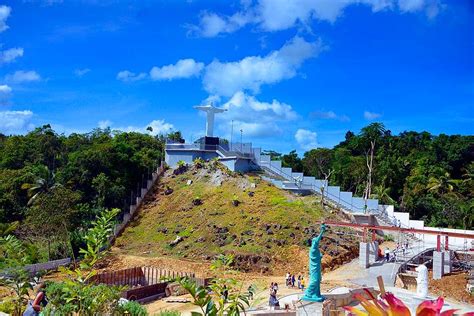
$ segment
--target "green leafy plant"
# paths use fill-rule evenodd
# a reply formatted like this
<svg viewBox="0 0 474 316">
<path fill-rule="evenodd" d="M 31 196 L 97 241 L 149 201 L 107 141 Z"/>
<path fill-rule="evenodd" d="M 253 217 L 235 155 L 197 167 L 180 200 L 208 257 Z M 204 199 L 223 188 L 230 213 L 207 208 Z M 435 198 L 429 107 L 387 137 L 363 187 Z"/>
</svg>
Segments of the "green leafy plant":
<svg viewBox="0 0 474 316">
<path fill-rule="evenodd" d="M 80 249 L 83 259 L 79 267 L 74 269 L 64 268 L 59 268 L 62 272 L 66 273 L 68 277 L 65 281 L 61 282 L 50 283 L 47 287 L 47 291 L 50 303 L 44 312 L 47 315 L 66 315 L 74 313 L 81 315 L 112 314 L 118 307 L 118 300 L 123 289 L 123 287 L 112 286 L 100 284 L 96 285 L 91 281 L 96 272 L 92 269 L 97 262 L 102 258 L 103 254 L 102 250 L 107 247 L 109 236 L 111 235 L 115 219 L 120 209 L 113 209 L 111 210 L 106 210 L 99 216 L 87 232 L 84 238 L 86 243 L 86 247 Z"/>
<path fill-rule="evenodd" d="M 183 173 L 187 171 L 187 165 L 185 161 L 181 160 L 177 162 L 177 167 L 173 172 L 173 174 L 178 175 Z"/>
<path fill-rule="evenodd" d="M 238 198 L 236 195 L 233 195 L 232 200 L 232 202 L 231 200 L 233 206 L 237 206 L 241 203 L 240 202 Z"/>
<path fill-rule="evenodd" d="M 1 270 L 0 279 L 0 285 L 4 286 L 11 290 L 14 294 L 11 303 L 13 306 L 13 315 L 21 315 L 24 307 L 28 300 L 29 292 L 32 288 L 31 282 L 31 278 L 28 272 L 24 267 L 30 261 L 29 260 L 22 242 L 12 235 L 9 235 L 3 238 L 0 238 L 0 263 Z"/>
<path fill-rule="evenodd" d="M 148 314 L 147 310 L 141 305 L 137 302 L 133 301 L 130 301 L 123 304 L 120 304 L 117 309 L 118 314 L 122 315 L 139 316 L 147 316 Z"/>
<path fill-rule="evenodd" d="M 192 312 L 193 316 L 203 315 L 208 316 L 221 316 L 226 315 L 233 316 L 237 316 L 245 312 L 245 308 L 250 306 L 249 299 L 255 292 L 255 287 L 252 286 L 243 291 L 243 283 L 227 276 L 235 272 L 230 268 L 233 261 L 233 255 L 219 255 L 211 265 L 211 269 L 216 270 L 221 270 L 223 274 L 223 278 L 216 278 L 211 281 L 208 287 L 197 285 L 195 281 L 189 278 L 182 278 L 178 279 L 179 284 L 193 297 L 193 304 L 199 307 L 202 312 Z"/>
<path fill-rule="evenodd" d="M 156 316 L 181 316 L 181 313 L 177 311 L 162 311 Z"/>
<path fill-rule="evenodd" d="M 193 163 L 196 168 L 203 168 L 205 166 L 205 162 L 202 158 L 198 157 L 199 158 L 194 159 Z"/>
</svg>

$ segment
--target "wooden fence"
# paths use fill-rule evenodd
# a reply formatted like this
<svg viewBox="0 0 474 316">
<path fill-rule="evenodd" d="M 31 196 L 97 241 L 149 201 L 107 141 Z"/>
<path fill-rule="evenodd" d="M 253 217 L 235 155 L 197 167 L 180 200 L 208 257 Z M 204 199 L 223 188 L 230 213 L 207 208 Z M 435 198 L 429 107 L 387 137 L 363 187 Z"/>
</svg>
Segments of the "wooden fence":
<svg viewBox="0 0 474 316">
<path fill-rule="evenodd" d="M 144 303 L 156 299 L 170 295 L 172 295 L 171 291 L 167 289 L 170 280 L 180 277 L 187 277 L 193 279 L 198 285 L 205 286 L 209 285 L 211 278 L 196 278 L 195 273 L 169 270 L 152 267 L 135 267 L 126 269 L 103 273 L 98 274 L 92 277 L 89 282 L 97 284 L 101 284 L 121 286 L 125 286 L 130 287 L 122 293 L 122 297 L 126 298 L 130 300 L 134 300 Z"/>
<path fill-rule="evenodd" d="M 35 274 L 38 272 L 43 271 L 54 270 L 61 266 L 66 266 L 70 264 L 71 262 L 71 258 L 67 258 L 63 259 L 60 259 L 47 262 L 34 264 L 26 265 L 25 268 L 30 274 Z"/>
<path fill-rule="evenodd" d="M 98 274 L 91 278 L 91 282 L 100 284 L 115 285 L 127 285 L 131 287 L 151 285 L 161 283 L 169 279 L 180 277 L 184 277 L 195 278 L 195 274 L 190 272 L 180 272 L 157 268 L 155 267 L 136 267 L 109 272 Z"/>
</svg>

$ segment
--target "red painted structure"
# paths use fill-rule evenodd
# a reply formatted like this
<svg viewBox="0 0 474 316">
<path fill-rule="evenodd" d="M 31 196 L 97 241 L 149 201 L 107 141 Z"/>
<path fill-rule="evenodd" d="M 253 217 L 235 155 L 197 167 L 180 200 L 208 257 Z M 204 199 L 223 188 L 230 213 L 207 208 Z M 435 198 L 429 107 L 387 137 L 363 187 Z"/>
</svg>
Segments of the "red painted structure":
<svg viewBox="0 0 474 316">
<path fill-rule="evenodd" d="M 375 241 L 375 234 L 377 230 L 394 231 L 404 233 L 413 233 L 435 235 L 437 236 L 437 251 L 441 251 L 441 236 L 445 236 L 445 250 L 448 250 L 448 238 L 453 237 L 469 239 L 474 239 L 474 234 L 453 232 L 432 230 L 428 229 L 404 228 L 400 227 L 390 226 L 385 226 L 362 224 L 352 223 L 333 221 L 324 221 L 324 225 L 325 224 L 329 226 L 344 227 L 348 227 L 358 229 L 363 229 L 363 239 L 366 240 L 368 235 L 368 231 L 372 233 L 372 240 Z"/>
</svg>

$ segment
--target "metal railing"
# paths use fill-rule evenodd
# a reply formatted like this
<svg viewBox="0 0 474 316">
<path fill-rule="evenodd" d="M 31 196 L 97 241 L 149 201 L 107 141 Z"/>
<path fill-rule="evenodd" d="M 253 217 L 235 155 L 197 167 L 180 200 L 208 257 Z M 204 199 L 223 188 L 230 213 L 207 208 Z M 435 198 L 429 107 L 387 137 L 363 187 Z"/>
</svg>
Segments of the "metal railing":
<svg viewBox="0 0 474 316">
<path fill-rule="evenodd" d="M 272 165 L 271 160 L 267 162 L 265 161 L 260 161 L 260 165 L 264 170 L 266 169 L 271 172 L 283 178 L 296 184 L 298 188 L 306 190 L 310 190 L 314 192 L 319 195 L 326 197 L 329 201 L 346 210 L 350 212 L 364 212 L 366 208 L 362 207 L 358 207 L 341 199 L 340 197 L 328 192 L 328 190 L 324 190 L 324 192 L 321 192 L 321 187 L 317 186 L 313 184 L 304 183 L 304 179 L 298 179 L 289 174 L 285 172 L 280 168 L 278 168 Z M 372 211 L 371 209 L 367 211 Z"/>
<path fill-rule="evenodd" d="M 224 146 L 219 145 L 199 144 L 200 143 L 194 144 L 189 144 L 173 143 L 171 144 L 166 144 L 165 147 L 166 150 L 188 150 L 211 151 L 216 151 L 220 152 L 223 157 L 237 157 L 242 158 L 255 159 L 255 153 L 258 149 L 250 148 L 250 151 L 240 151 L 238 146 L 229 147 L 224 149 Z"/>
</svg>

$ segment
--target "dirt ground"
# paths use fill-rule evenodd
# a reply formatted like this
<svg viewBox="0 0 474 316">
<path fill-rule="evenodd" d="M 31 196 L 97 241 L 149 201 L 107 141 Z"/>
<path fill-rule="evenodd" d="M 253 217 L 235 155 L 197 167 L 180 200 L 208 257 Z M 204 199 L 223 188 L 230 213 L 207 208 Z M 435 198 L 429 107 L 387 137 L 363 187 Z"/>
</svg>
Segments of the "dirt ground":
<svg viewBox="0 0 474 316">
<path fill-rule="evenodd" d="M 474 295 L 471 295 L 466 291 L 467 279 L 468 274 L 464 272 L 462 273 L 453 273 L 445 276 L 439 280 L 433 280 L 431 276 L 433 274 L 430 272 L 429 292 L 438 295 L 438 296 L 449 297 L 461 302 L 468 303 L 474 305 Z"/>
</svg>

